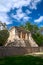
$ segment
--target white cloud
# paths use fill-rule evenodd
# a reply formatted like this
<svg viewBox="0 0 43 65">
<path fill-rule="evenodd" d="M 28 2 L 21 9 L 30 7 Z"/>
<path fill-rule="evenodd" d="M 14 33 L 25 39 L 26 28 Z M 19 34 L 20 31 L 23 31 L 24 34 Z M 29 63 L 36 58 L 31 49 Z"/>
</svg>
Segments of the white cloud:
<svg viewBox="0 0 43 65">
<path fill-rule="evenodd" d="M 0 6 L 0 11 L 3 11 L 5 12 L 10 10 L 12 8 L 21 8 L 22 6 L 26 6 L 30 4 L 31 0 L 4 0 L 2 1 L 0 0 L 0 4 L 1 8 Z M 4 10 L 2 10 L 2 9 L 3 9 Z"/>
<path fill-rule="evenodd" d="M 26 22 L 32 17 L 24 16 L 23 21 Z"/>
<path fill-rule="evenodd" d="M 39 23 L 43 21 L 43 16 L 41 16 L 37 19 L 33 21 Z"/>
<path fill-rule="evenodd" d="M 31 3 L 30 8 L 33 9 L 37 9 L 37 4 L 38 4 L 43 0 L 32 0 Z"/>
<path fill-rule="evenodd" d="M 27 14 L 31 14 L 32 12 L 27 9 L 26 12 Z"/>
<path fill-rule="evenodd" d="M 6 22 L 7 24 L 11 24 L 12 23 L 9 19 L 7 15 L 7 11 L 8 13 L 12 7 L 12 9 L 17 8 L 18 8 L 17 13 L 16 15 L 12 15 L 15 19 L 20 20 L 22 18 L 24 18 L 24 21 L 26 19 L 27 20 L 29 18 L 26 14 L 22 12 L 22 8 L 23 6 L 27 6 L 32 9 L 37 9 L 37 4 L 41 2 L 41 0 L 2 0 L 4 1 L 0 0 L 0 21 Z M 25 12 L 28 14 L 32 13 L 28 10 Z"/>
<path fill-rule="evenodd" d="M 25 16 L 25 12 L 24 14 L 21 9 L 18 9 L 16 15 L 11 14 L 13 15 L 11 15 L 12 17 L 20 19 L 24 17 Z"/>
<path fill-rule="evenodd" d="M 0 21 L 2 21 L 2 23 L 6 23 L 7 25 L 12 23 L 13 22 L 9 22 L 8 15 L 7 17 L 6 13 L 2 13 L 4 12 L 0 13 Z"/>
<path fill-rule="evenodd" d="M 36 9 L 38 7 L 36 5 L 42 1 L 40 0 L 4 0 L 2 1 L 0 0 L 0 11 L 9 11 L 11 7 L 12 8 L 22 8 L 24 6 L 28 6 L 32 9 Z"/>
<path fill-rule="evenodd" d="M 24 21 L 26 21 L 31 18 L 29 16 L 28 17 L 26 13 L 23 13 L 21 9 L 18 9 L 16 15 L 12 14 L 11 16 L 19 21 L 22 19 Z M 26 11 L 28 14 L 32 13 L 28 10 L 28 12 Z"/>
<path fill-rule="evenodd" d="M 24 18 L 26 15 L 25 13 L 18 13 L 15 15 L 12 14 L 11 16 L 19 21 L 19 20 Z"/>
<path fill-rule="evenodd" d="M 24 7 L 22 6 L 26 6 L 30 4 L 31 0 L 17 0 L 17 3 L 16 1 L 14 7 L 19 8 Z"/>
</svg>

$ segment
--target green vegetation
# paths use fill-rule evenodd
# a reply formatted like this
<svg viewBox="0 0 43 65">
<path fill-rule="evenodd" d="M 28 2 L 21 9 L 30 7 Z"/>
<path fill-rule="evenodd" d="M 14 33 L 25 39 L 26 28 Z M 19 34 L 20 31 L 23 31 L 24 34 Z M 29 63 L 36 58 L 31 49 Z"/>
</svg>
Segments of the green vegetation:
<svg viewBox="0 0 43 65">
<path fill-rule="evenodd" d="M 8 30 L 0 30 L 0 46 L 3 46 L 6 42 L 9 36 L 9 34 Z"/>
<path fill-rule="evenodd" d="M 6 42 L 9 36 L 9 32 L 8 32 L 6 24 L 1 22 L 0 20 L 0 46 L 3 46 Z"/>
<path fill-rule="evenodd" d="M 43 65 L 43 59 L 39 57 L 29 56 L 15 56 L 11 57 L 6 57 L 0 58 L 0 65 Z"/>
<path fill-rule="evenodd" d="M 34 24 L 34 25 L 29 22 L 25 22 L 27 23 L 24 25 L 19 26 L 23 28 L 26 30 L 33 32 L 37 32 L 39 30 L 38 26 Z"/>
<path fill-rule="evenodd" d="M 33 38 L 39 46 L 42 46 L 43 44 L 43 35 L 41 33 L 42 30 L 43 32 L 43 28 L 41 31 L 40 28 L 38 28 L 38 26 L 34 24 L 34 25 L 29 22 L 28 22 L 23 26 L 22 24 L 21 28 L 22 27 L 26 30 L 30 31 L 32 35 Z"/>
<path fill-rule="evenodd" d="M 33 34 L 32 35 L 33 38 L 39 46 L 43 46 L 43 36 L 41 34 L 37 33 Z"/>
</svg>

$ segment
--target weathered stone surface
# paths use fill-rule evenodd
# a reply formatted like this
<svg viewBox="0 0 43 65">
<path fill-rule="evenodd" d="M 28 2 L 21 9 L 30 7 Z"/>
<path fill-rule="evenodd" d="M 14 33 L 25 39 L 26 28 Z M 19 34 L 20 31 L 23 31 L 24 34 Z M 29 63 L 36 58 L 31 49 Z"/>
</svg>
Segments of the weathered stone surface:
<svg viewBox="0 0 43 65">
<path fill-rule="evenodd" d="M 6 45 L 9 46 L 12 47 L 10 46 L 19 47 L 31 47 L 28 40 L 14 40 L 14 42 L 11 42 Z"/>
<path fill-rule="evenodd" d="M 21 47 L 19 46 L 24 47 L 38 47 L 38 46 L 34 40 L 33 39 L 31 35 L 30 31 L 27 31 L 21 28 L 17 27 L 12 27 L 9 32 L 10 34 L 10 35 L 7 42 L 5 46 L 12 46 Z"/>
</svg>

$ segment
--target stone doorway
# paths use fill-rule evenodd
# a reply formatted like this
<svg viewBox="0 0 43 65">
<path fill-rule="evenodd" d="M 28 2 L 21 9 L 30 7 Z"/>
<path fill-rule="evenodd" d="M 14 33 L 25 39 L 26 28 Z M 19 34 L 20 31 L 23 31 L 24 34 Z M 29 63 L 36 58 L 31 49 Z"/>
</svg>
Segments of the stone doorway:
<svg viewBox="0 0 43 65">
<path fill-rule="evenodd" d="M 28 34 L 23 32 L 20 32 L 19 34 L 19 38 L 25 40 L 29 39 L 28 38 Z"/>
</svg>

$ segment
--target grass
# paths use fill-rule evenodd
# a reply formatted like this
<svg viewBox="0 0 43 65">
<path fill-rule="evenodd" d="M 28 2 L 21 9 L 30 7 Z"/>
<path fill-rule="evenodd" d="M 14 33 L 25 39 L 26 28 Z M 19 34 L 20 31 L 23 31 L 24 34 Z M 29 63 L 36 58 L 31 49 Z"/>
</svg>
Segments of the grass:
<svg viewBox="0 0 43 65">
<path fill-rule="evenodd" d="M 0 65 L 43 65 L 43 58 L 39 57 L 37 57 L 28 55 L 26 56 L 16 56 L 6 57 L 0 58 Z"/>
</svg>

